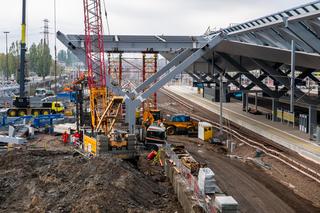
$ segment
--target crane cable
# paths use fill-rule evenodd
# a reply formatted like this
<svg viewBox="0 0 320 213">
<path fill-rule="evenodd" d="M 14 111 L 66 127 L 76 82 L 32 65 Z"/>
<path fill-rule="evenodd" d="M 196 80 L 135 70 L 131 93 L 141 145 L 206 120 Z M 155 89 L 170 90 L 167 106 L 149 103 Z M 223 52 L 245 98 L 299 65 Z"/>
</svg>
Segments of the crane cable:
<svg viewBox="0 0 320 213">
<path fill-rule="evenodd" d="M 104 8 L 104 12 L 106 20 L 108 35 L 110 35 L 111 34 L 109 22 L 108 17 L 108 13 L 107 12 L 105 0 L 103 0 Z"/>
<path fill-rule="evenodd" d="M 107 35 L 109 35 L 110 37 L 111 33 L 110 26 L 108 16 L 106 5 L 105 0 L 103 0 L 104 12 L 105 17 L 106 21 L 107 29 Z M 115 58 L 113 54 L 110 54 L 112 61 L 115 61 Z"/>
</svg>

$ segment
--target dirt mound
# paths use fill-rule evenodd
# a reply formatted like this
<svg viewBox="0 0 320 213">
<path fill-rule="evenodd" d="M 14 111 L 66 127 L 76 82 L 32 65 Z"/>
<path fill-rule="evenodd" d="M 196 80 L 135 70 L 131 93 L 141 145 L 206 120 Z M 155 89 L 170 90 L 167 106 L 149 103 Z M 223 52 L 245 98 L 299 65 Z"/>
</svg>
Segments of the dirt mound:
<svg viewBox="0 0 320 213">
<path fill-rule="evenodd" d="M 133 167 L 130 163 L 108 157 L 101 157 L 90 160 L 86 160 L 79 157 L 72 157 L 71 153 L 64 152 L 28 151 L 14 151 L 0 157 L 0 212 L 151 212 L 171 212 L 180 211 L 180 207 L 177 203 L 176 199 L 168 189 L 154 179 Z"/>
</svg>

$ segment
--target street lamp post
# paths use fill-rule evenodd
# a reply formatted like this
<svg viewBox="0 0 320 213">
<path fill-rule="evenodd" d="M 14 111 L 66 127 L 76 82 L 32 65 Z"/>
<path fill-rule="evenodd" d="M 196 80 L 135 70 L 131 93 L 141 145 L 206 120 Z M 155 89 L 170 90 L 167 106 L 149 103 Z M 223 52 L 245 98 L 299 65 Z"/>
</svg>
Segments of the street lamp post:
<svg viewBox="0 0 320 213">
<path fill-rule="evenodd" d="M 9 78 L 9 72 L 8 57 L 8 34 L 11 32 L 7 31 L 4 31 L 6 32 L 2 32 L 5 34 L 6 38 L 6 73 L 5 75 L 6 77 L 7 82 Z"/>
</svg>

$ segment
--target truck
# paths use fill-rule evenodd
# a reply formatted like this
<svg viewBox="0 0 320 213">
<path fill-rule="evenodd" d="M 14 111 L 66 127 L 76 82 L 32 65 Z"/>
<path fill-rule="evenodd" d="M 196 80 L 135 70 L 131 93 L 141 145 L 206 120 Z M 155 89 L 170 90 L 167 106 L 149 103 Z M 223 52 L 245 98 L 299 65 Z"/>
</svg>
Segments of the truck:
<svg viewBox="0 0 320 213">
<path fill-rule="evenodd" d="M 7 116 L 10 117 L 19 117 L 29 115 L 35 116 L 62 113 L 64 112 L 65 108 L 62 102 L 57 101 L 41 103 L 40 102 L 39 106 L 34 107 L 30 106 L 30 99 L 28 98 L 24 98 L 22 102 L 19 98 L 16 98 L 13 102 L 13 107 L 9 108 L 7 111 Z"/>
<path fill-rule="evenodd" d="M 188 115 L 182 114 L 175 114 L 177 115 L 173 115 L 168 121 L 164 120 L 163 123 L 166 128 L 166 131 L 168 135 L 174 135 L 178 133 L 182 133 L 190 135 L 189 136 L 197 134 L 198 128 L 198 121 L 197 121 L 193 119 Z"/>
<path fill-rule="evenodd" d="M 49 90 L 44 88 L 37 88 L 35 92 L 35 96 L 38 97 L 43 97 L 54 96 L 55 94 L 53 90 Z"/>
<path fill-rule="evenodd" d="M 166 131 L 165 127 L 160 125 L 159 122 L 161 119 L 161 114 L 160 110 L 156 109 L 146 109 L 143 114 L 141 125 L 141 128 L 139 128 L 139 140 L 145 145 L 146 149 L 151 150 L 158 150 L 158 147 L 163 145 L 166 144 L 167 137 L 166 136 Z"/>
<path fill-rule="evenodd" d="M 148 126 L 144 140 L 144 144 L 147 149 L 150 150 L 150 149 L 157 150 L 159 146 L 163 146 L 165 145 L 167 140 L 166 131 L 164 127 L 159 126 L 155 124 Z"/>
</svg>

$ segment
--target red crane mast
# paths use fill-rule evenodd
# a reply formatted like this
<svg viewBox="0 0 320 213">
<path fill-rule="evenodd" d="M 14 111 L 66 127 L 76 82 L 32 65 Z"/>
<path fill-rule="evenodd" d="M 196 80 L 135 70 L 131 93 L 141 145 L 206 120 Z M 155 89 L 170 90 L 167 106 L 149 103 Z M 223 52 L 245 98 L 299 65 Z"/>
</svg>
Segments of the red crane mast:
<svg viewBox="0 0 320 213">
<path fill-rule="evenodd" d="M 103 115 L 107 107 L 107 99 L 106 76 L 106 70 L 104 56 L 104 48 L 103 27 L 101 11 L 101 4 L 100 0 L 83 0 L 84 10 L 85 34 L 86 60 L 87 65 L 88 69 L 88 86 L 90 90 L 90 99 L 91 117 L 91 121 L 93 129 L 94 129 L 101 125 L 107 131 L 107 120 L 103 119 Z"/>
</svg>

